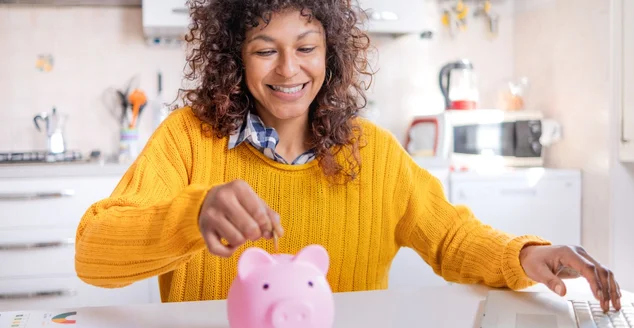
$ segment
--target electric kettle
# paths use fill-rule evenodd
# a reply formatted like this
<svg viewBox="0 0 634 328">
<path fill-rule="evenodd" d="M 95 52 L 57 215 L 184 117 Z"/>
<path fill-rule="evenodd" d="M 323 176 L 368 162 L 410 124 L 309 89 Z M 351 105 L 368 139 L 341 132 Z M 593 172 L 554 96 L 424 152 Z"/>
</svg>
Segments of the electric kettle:
<svg viewBox="0 0 634 328">
<path fill-rule="evenodd" d="M 445 110 L 463 110 L 474 109 L 478 108 L 479 94 L 476 83 L 476 78 L 473 70 L 473 66 L 469 60 L 462 59 L 457 61 L 448 63 L 441 68 L 439 75 L 439 86 L 445 101 Z"/>
</svg>

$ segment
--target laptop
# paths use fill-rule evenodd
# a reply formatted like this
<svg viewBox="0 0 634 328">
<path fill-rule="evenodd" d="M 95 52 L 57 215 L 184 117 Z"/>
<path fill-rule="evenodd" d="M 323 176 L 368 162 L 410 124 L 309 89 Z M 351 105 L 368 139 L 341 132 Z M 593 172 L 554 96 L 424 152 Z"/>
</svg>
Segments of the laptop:
<svg viewBox="0 0 634 328">
<path fill-rule="evenodd" d="M 618 313 L 613 310 L 604 315 L 599 303 L 591 294 L 573 295 L 562 297 L 552 292 L 516 292 L 504 290 L 494 290 L 489 292 L 486 299 L 480 328 L 572 328 L 617 327 L 634 327 L 634 300 L 623 297 L 621 301 L 622 309 Z"/>
</svg>

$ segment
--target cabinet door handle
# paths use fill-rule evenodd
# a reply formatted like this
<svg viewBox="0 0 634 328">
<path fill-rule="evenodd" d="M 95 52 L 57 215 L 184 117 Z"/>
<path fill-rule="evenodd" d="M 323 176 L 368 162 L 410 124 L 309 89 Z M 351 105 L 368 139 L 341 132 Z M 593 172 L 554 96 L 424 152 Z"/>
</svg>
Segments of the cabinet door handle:
<svg viewBox="0 0 634 328">
<path fill-rule="evenodd" d="M 625 121 L 625 106 L 627 105 L 622 102 L 621 106 L 621 114 L 620 118 L 621 122 L 621 134 L 620 138 L 622 143 L 628 143 L 631 141 L 625 137 L 625 128 L 626 130 Z"/>
<path fill-rule="evenodd" d="M 68 239 L 58 241 L 48 242 L 23 243 L 17 244 L 0 244 L 0 251 L 20 251 L 36 249 L 41 249 L 56 248 L 74 245 L 76 241 L 72 238 L 66 238 Z"/>
<path fill-rule="evenodd" d="M 61 289 L 59 290 L 42 291 L 19 293 L 0 293 L 0 300 L 11 300 L 30 299 L 46 297 L 55 297 L 72 296 L 77 294 L 76 290 L 72 289 Z"/>
<path fill-rule="evenodd" d="M 71 197 L 75 194 L 74 190 L 63 190 L 55 192 L 38 192 L 16 193 L 4 193 L 0 194 L 0 201 L 30 200 L 53 199 L 58 198 Z"/>
</svg>

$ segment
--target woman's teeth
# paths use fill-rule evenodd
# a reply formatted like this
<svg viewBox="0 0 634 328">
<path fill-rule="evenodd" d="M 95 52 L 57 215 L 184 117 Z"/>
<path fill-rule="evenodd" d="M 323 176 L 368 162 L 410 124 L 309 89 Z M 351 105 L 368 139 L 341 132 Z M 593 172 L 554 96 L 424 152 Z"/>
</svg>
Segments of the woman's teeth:
<svg viewBox="0 0 634 328">
<path fill-rule="evenodd" d="M 284 87 L 271 85 L 271 87 L 273 90 L 282 92 L 288 94 L 292 94 L 297 92 L 301 90 L 306 85 L 304 84 L 294 87 L 290 88 L 286 88 Z"/>
</svg>

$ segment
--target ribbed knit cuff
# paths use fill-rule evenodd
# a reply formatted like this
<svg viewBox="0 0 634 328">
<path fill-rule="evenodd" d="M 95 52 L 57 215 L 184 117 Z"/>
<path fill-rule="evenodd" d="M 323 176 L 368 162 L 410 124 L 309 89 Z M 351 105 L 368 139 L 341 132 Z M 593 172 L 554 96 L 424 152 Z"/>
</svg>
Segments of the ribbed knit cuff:
<svg viewBox="0 0 634 328">
<path fill-rule="evenodd" d="M 536 236 L 527 235 L 514 238 L 505 246 L 502 262 L 502 272 L 509 288 L 514 290 L 518 290 L 526 288 L 536 284 L 537 283 L 528 277 L 521 265 L 519 256 L 522 249 L 527 246 L 540 245 L 546 246 L 551 244 L 550 242 Z"/>
<path fill-rule="evenodd" d="M 198 219 L 200 215 L 201 208 L 209 191 L 213 186 L 198 184 L 193 184 L 186 187 L 178 198 L 187 198 L 189 205 L 184 207 L 181 214 L 184 220 L 189 220 L 189 222 L 185 221 L 185 229 L 182 231 L 185 235 L 185 240 L 199 240 L 202 236 L 199 229 Z"/>
</svg>

